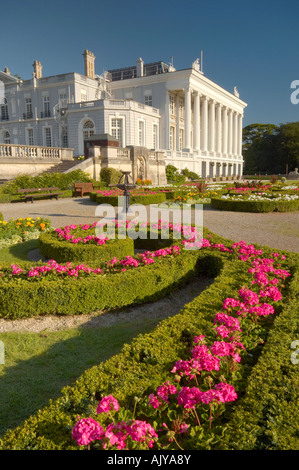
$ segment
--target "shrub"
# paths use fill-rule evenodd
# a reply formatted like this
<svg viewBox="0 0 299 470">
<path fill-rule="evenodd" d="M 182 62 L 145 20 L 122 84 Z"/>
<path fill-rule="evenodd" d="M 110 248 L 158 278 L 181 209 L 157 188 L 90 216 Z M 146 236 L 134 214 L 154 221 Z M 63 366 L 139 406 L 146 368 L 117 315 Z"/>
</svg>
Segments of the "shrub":
<svg viewBox="0 0 299 470">
<path fill-rule="evenodd" d="M 247 212 L 254 212 L 258 213 L 267 212 L 274 212 L 272 211 L 285 212 L 294 211 L 299 209 L 299 200 L 282 201 L 278 201 L 274 199 L 270 201 L 268 200 L 260 201 L 238 200 L 226 200 L 219 198 L 211 198 L 211 207 L 218 210 L 230 211 Z"/>
<path fill-rule="evenodd" d="M 81 170 L 75 170 L 68 173 L 46 173 L 41 175 L 35 176 L 25 175 L 21 175 L 17 177 L 13 180 L 9 182 L 2 185 L 1 188 L 2 198 L 4 194 L 12 195 L 16 194 L 18 189 L 34 188 L 45 187 L 57 187 L 61 190 L 71 190 L 75 182 L 86 182 L 90 181 L 90 177 L 85 173 Z"/>
<path fill-rule="evenodd" d="M 100 172 L 100 176 L 101 182 L 104 182 L 106 186 L 107 186 L 118 183 L 123 173 L 113 168 L 102 168 Z"/>
<path fill-rule="evenodd" d="M 54 259 L 59 263 L 68 263 L 66 262 L 101 264 L 105 263 L 115 257 L 119 258 L 123 258 L 126 256 L 132 256 L 134 253 L 134 245 L 133 240 L 127 237 L 126 239 L 111 239 L 105 245 L 87 244 L 74 244 L 69 241 L 58 239 L 57 233 L 53 231 L 41 235 L 39 239 L 39 248 L 42 254 L 48 259 Z M 90 233 L 89 231 L 86 236 Z"/>
</svg>

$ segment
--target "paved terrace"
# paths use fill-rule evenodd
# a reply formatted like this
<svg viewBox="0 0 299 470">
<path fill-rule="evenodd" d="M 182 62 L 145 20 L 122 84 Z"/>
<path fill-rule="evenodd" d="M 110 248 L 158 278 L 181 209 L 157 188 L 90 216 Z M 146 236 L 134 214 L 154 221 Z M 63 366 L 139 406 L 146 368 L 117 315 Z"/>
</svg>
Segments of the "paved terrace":
<svg viewBox="0 0 299 470">
<path fill-rule="evenodd" d="M 236 241 L 243 240 L 248 243 L 256 243 L 269 246 L 278 249 L 286 250 L 299 253 L 299 211 L 286 213 L 278 213 L 278 212 L 259 214 L 260 213 L 244 213 L 221 211 L 214 210 L 209 207 L 204 207 L 203 218 L 203 225 L 215 233 L 229 239 Z M 6 221 L 11 218 L 26 217 L 45 217 L 50 219 L 51 223 L 54 228 L 61 227 L 71 224 L 92 223 L 99 219 L 95 214 L 97 204 L 89 200 L 89 197 L 79 198 L 36 201 L 34 203 L 26 202 L 4 204 L 0 204 L 0 211 Z"/>
</svg>

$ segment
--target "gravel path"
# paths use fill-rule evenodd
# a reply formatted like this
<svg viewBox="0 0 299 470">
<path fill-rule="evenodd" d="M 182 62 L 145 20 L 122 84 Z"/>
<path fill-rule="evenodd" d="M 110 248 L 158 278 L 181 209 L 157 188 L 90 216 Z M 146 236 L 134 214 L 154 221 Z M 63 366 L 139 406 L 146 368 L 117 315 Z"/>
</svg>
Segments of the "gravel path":
<svg viewBox="0 0 299 470">
<path fill-rule="evenodd" d="M 299 253 L 299 211 L 287 213 L 243 213 L 220 211 L 214 210 L 207 206 L 203 213 L 203 225 L 218 235 L 237 241 L 243 240 L 249 243 L 256 243 L 278 249 L 286 250 Z M 88 326 L 106 326 L 116 321 L 121 321 L 137 319 L 148 316 L 160 315 L 163 319 L 161 312 L 168 312 L 177 313 L 185 303 L 189 302 L 205 288 L 210 281 L 203 279 L 198 279 L 192 283 L 168 298 L 151 304 L 129 308 L 117 313 L 108 313 L 98 312 L 88 315 L 69 317 L 45 317 L 14 321 L 0 319 L 0 333 L 6 331 L 39 331 Z M 61 227 L 73 223 L 91 223 L 99 219 L 95 214 L 97 204 L 90 201 L 88 197 L 82 198 L 38 201 L 30 203 L 0 204 L 0 211 L 5 219 L 23 217 L 45 217 L 49 218 L 54 228 Z M 33 261 L 38 259 L 39 255 L 37 250 L 30 254 Z"/>
</svg>

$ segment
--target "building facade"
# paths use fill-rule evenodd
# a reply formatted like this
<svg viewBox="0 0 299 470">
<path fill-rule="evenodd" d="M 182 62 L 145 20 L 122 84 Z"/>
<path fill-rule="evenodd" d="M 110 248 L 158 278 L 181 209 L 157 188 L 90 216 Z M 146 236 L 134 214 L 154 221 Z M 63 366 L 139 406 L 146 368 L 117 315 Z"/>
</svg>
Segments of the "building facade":
<svg viewBox="0 0 299 470">
<path fill-rule="evenodd" d="M 242 175 L 243 164 L 242 151 L 242 121 L 246 103 L 240 99 L 236 87 L 232 94 L 205 77 L 200 67 L 198 59 L 187 69 L 177 70 L 171 65 L 161 62 L 145 64 L 140 57 L 134 66 L 111 70 L 100 75 L 95 74 L 95 58 L 92 52 L 85 50 L 83 54 L 84 60 L 84 74 L 74 73 L 43 77 L 41 62 L 35 61 L 33 65 L 33 77 L 28 81 L 12 76 L 8 69 L 0 73 L 0 79 L 4 84 L 5 98 L 0 105 L 0 143 L 73 148 L 75 156 L 84 155 L 84 141 L 97 134 L 108 134 L 117 139 L 121 148 L 136 147 L 163 152 L 166 164 L 172 164 L 180 170 L 187 168 L 204 177 Z"/>
</svg>

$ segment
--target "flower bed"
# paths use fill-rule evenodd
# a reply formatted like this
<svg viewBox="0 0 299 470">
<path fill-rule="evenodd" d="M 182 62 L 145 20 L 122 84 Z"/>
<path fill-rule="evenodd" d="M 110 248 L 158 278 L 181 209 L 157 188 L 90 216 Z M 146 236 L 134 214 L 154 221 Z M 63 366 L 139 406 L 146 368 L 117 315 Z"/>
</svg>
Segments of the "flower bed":
<svg viewBox="0 0 299 470">
<path fill-rule="evenodd" d="M 246 212 L 274 212 L 272 211 L 285 212 L 299 210 L 299 196 L 295 195 L 254 195 L 252 194 L 246 198 L 240 194 L 239 196 L 233 195 L 225 195 L 211 199 L 211 207 L 220 210 Z"/>
<path fill-rule="evenodd" d="M 38 263 L 34 266 L 7 266 L 3 265 L 1 271 L 1 280 L 0 301 L 2 306 L 1 315 L 6 318 L 16 318 L 53 313 L 70 315 L 84 313 L 138 303 L 144 302 L 158 298 L 195 275 L 197 262 L 197 250 L 183 251 L 184 246 L 188 248 L 188 241 L 193 237 L 194 243 L 200 243 L 196 238 L 194 229 L 186 230 L 181 226 L 184 235 L 180 247 L 176 247 L 172 236 L 166 240 L 170 247 L 157 249 L 154 253 L 146 252 L 133 257 L 126 252 L 126 256 L 122 260 L 114 257 L 103 266 L 103 259 L 99 254 L 100 268 L 92 268 L 81 261 L 77 266 L 69 262 L 62 266 L 55 260 L 51 261 L 45 265 Z M 67 244 L 71 254 L 74 249 L 82 250 L 87 247 L 83 244 L 73 244 L 68 241 L 55 240 L 51 245 L 49 241 L 50 253 L 53 246 Z M 133 246 L 133 240 L 129 237 L 125 240 L 110 240 L 116 244 L 120 242 L 125 242 L 129 245 L 119 245 L 126 248 Z M 50 233 L 41 237 L 46 247 L 48 239 L 54 235 Z M 96 251 L 110 245 L 101 246 L 91 245 L 96 257 Z M 150 241 L 159 247 L 160 243 L 159 238 Z M 138 278 L 134 271 L 138 267 Z M 97 263 L 93 257 L 93 266 Z M 159 224 L 157 224 L 156 230 L 159 231 Z"/>
<path fill-rule="evenodd" d="M 54 259 L 59 263 L 74 262 L 104 263 L 110 260 L 114 257 L 123 257 L 134 254 L 134 242 L 128 237 L 121 239 L 110 239 L 104 234 L 96 236 L 95 231 L 96 223 L 89 225 L 90 224 L 73 225 L 67 226 L 63 228 L 59 228 L 52 232 L 41 235 L 39 239 L 39 247 L 42 254 L 49 259 Z"/>
<path fill-rule="evenodd" d="M 49 231 L 51 228 L 50 221 L 44 218 L 38 217 L 36 219 L 29 217 L 25 218 L 18 218 L 16 219 L 12 218 L 7 221 L 0 220 L 0 248 L 11 246 L 31 239 L 38 239 L 41 233 Z"/>
<path fill-rule="evenodd" d="M 194 252 L 184 252 L 182 257 L 199 257 L 198 269 L 205 273 L 207 267 L 213 268 L 215 283 L 189 304 L 176 316 L 163 321 L 151 333 L 137 337 L 130 345 L 125 345 L 122 352 L 96 367 L 85 372 L 75 384 L 64 388 L 61 396 L 16 429 L 8 432 L 1 442 L 1 449 L 77 449 L 77 444 L 110 449 L 138 448 L 165 449 L 210 449 L 233 448 L 245 449 L 278 448 L 288 449 L 296 447 L 295 424 L 297 415 L 291 414 L 293 404 L 298 402 L 298 378 L 296 366 L 291 364 L 289 346 L 298 327 L 298 313 L 294 309 L 294 298 L 298 309 L 298 279 L 299 265 L 298 256 L 259 248 L 241 243 L 229 244 L 224 240 L 214 236 L 207 240 L 205 249 Z M 142 272 L 154 265 L 142 267 L 135 278 L 136 282 Z M 286 419 L 281 426 L 279 418 L 283 408 Z M 269 354 L 274 362 L 267 365 Z M 295 297 L 285 299 L 293 291 Z M 249 382 L 249 396 L 245 394 Z M 254 393 L 261 397 L 256 400 Z"/>
</svg>

